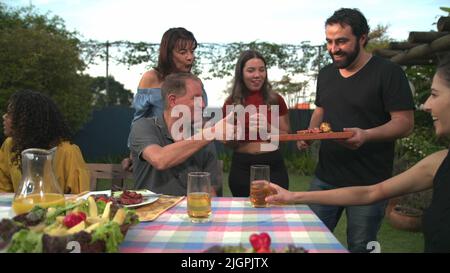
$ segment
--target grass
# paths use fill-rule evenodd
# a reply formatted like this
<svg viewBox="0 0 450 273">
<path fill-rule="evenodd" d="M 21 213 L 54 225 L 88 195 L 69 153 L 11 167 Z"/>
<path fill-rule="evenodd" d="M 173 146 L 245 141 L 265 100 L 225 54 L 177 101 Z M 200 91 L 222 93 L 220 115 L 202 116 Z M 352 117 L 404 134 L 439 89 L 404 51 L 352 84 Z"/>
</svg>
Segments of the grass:
<svg viewBox="0 0 450 273">
<path fill-rule="evenodd" d="M 418 253 L 423 252 L 424 246 L 422 233 L 416 233 L 398 230 L 390 226 L 386 218 L 382 221 L 382 225 L 378 234 L 378 241 L 381 247 L 381 252 L 386 253 Z M 290 175 L 290 191 L 304 191 L 308 190 L 311 177 Z M 342 245 L 347 246 L 346 231 L 346 217 L 344 213 L 333 233 L 337 239 L 341 242 Z M 228 173 L 224 173 L 224 196 L 232 196 L 228 186 Z"/>
</svg>

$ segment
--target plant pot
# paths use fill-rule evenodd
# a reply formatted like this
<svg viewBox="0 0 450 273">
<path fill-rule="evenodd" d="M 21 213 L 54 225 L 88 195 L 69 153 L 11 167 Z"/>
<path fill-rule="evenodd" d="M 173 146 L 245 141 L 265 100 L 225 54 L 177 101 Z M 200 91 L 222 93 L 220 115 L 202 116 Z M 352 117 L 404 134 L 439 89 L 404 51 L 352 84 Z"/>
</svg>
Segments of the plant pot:
<svg viewBox="0 0 450 273">
<path fill-rule="evenodd" d="M 390 211 L 387 215 L 390 223 L 393 227 L 402 230 L 414 232 L 420 232 L 422 229 L 422 211 L 417 209 L 405 207 L 404 206 L 396 205 Z"/>
</svg>

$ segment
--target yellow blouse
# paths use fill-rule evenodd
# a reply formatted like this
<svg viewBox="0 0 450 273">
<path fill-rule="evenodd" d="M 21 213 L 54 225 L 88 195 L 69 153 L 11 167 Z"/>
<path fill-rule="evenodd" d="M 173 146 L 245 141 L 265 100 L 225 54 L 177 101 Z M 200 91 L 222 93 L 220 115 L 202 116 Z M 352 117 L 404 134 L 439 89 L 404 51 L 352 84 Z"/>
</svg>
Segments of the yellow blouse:
<svg viewBox="0 0 450 273">
<path fill-rule="evenodd" d="M 65 141 L 58 145 L 54 160 L 54 171 L 56 178 L 64 192 L 65 193 L 78 193 L 89 190 L 90 186 L 90 176 L 89 171 L 84 160 L 81 152 L 78 146 L 69 142 Z M 21 178 L 21 172 L 17 164 L 10 163 L 13 156 L 11 151 L 12 143 L 12 138 L 8 137 L 4 142 L 0 150 L 0 192 L 17 192 Z"/>
</svg>

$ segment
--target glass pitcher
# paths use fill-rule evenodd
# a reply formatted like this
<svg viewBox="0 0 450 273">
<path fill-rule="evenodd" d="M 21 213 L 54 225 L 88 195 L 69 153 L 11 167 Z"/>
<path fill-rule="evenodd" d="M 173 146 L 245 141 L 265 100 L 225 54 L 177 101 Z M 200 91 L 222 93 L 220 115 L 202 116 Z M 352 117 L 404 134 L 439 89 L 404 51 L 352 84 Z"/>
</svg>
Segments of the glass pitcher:
<svg viewBox="0 0 450 273">
<path fill-rule="evenodd" d="M 65 201 L 63 193 L 55 177 L 53 170 L 53 155 L 56 149 L 47 150 L 43 149 L 32 148 L 24 150 L 21 154 L 22 162 L 22 178 L 12 204 L 13 211 L 17 214 L 28 213 L 36 204 L 44 208 L 56 205 L 64 205 Z"/>
</svg>

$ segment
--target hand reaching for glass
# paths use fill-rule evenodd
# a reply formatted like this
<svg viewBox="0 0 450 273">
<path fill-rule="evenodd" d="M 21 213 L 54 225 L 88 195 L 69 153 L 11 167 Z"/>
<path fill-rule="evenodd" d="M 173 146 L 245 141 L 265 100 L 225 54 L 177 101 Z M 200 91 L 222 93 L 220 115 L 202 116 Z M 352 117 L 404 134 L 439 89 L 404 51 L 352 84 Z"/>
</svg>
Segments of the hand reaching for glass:
<svg viewBox="0 0 450 273">
<path fill-rule="evenodd" d="M 270 183 L 269 186 L 269 190 L 271 191 L 271 195 L 267 196 L 265 199 L 267 203 L 272 204 L 287 204 L 294 203 L 296 202 L 295 193 L 287 190 L 274 183 Z"/>
</svg>

